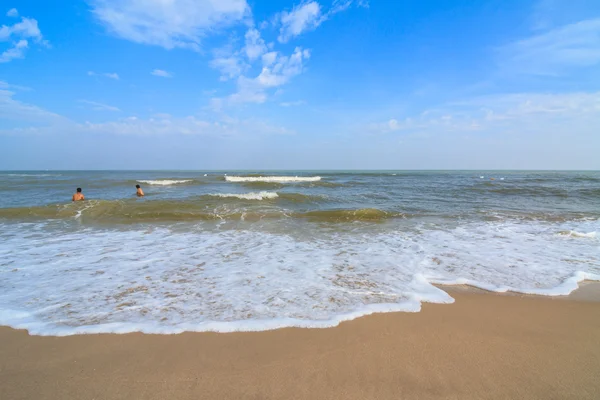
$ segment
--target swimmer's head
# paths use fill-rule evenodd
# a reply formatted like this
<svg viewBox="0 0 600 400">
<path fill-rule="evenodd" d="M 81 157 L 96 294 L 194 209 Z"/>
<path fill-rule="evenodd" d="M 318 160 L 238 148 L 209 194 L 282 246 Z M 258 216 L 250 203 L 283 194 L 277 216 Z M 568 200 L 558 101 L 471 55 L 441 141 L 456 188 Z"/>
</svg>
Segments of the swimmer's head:
<svg viewBox="0 0 600 400">
<path fill-rule="evenodd" d="M 82 192 L 82 189 L 81 188 L 77 188 L 77 192 L 80 193 Z"/>
<path fill-rule="evenodd" d="M 136 184 L 136 188 L 139 189 L 140 187 L 139 183 L 137 186 Z"/>
</svg>

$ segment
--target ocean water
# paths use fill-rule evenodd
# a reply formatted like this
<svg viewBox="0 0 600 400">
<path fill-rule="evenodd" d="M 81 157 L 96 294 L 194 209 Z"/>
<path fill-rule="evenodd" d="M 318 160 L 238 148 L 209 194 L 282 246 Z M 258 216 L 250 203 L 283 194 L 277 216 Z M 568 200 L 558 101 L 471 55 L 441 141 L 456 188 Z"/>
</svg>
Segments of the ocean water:
<svg viewBox="0 0 600 400">
<path fill-rule="evenodd" d="M 49 335 L 108 332 L 176 333 L 186 331 L 217 331 L 262 330 L 293 326 L 321 328 L 374 312 L 419 311 L 422 302 L 451 303 L 452 297 L 431 284 L 468 284 L 492 291 L 512 291 L 552 296 L 570 294 L 582 279 L 600 280 L 600 172 L 448 171 L 439 172 L 389 171 L 146 171 L 76 172 L 0 172 L 0 324 L 29 330 L 32 334 Z M 76 187 L 82 187 L 87 200 L 76 204 L 69 201 Z M 135 197 L 135 184 L 140 184 L 147 195 L 143 198 Z"/>
</svg>

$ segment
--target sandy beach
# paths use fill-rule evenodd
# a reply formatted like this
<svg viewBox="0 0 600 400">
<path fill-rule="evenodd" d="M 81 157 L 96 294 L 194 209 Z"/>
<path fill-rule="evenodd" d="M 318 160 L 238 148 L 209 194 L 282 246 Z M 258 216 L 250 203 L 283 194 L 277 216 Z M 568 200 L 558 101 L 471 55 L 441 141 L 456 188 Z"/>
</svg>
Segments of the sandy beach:
<svg viewBox="0 0 600 400">
<path fill-rule="evenodd" d="M 599 285 L 587 285 L 568 299 L 497 295 L 450 288 L 456 303 L 451 305 L 425 304 L 421 313 L 391 313 L 368 316 L 328 329 L 290 329 L 253 333 L 187 333 L 179 335 L 87 335 L 63 337 L 38 337 L 8 328 L 0 328 L 0 398 L 5 399 L 387 399 L 598 399 L 600 395 L 600 304 L 593 300 Z"/>
</svg>

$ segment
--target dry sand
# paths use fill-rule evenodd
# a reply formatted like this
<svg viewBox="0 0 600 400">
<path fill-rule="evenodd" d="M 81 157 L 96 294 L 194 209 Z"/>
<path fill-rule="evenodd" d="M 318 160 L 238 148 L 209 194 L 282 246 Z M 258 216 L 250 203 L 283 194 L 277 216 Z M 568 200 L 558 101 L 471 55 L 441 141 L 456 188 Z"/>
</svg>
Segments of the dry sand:
<svg viewBox="0 0 600 400">
<path fill-rule="evenodd" d="M 29 337 L 26 332 L 0 327 L 0 400 L 27 399 L 129 399 L 344 399 L 600 399 L 600 303 L 587 301 L 585 296 L 578 295 L 567 301 L 523 296 L 505 296 L 452 290 L 457 303 L 450 305 L 425 305 L 421 313 L 395 313 L 374 315 L 345 323 L 335 328 L 319 330 L 289 329 L 256 333 L 191 333 L 169 336 L 135 334 L 121 335 L 89 335 L 65 337 Z"/>
</svg>

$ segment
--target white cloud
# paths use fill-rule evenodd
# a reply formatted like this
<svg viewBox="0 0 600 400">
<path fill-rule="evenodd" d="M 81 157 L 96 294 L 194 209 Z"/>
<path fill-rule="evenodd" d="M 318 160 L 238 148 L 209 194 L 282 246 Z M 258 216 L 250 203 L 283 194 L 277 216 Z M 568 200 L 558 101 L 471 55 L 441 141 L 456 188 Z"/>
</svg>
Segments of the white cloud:
<svg viewBox="0 0 600 400">
<path fill-rule="evenodd" d="M 241 120 L 228 118 L 222 121 L 206 121 L 193 116 L 179 118 L 170 117 L 164 118 L 140 119 L 136 117 L 131 117 L 104 123 L 92 123 L 78 124 L 76 129 L 80 131 L 124 135 L 193 135 L 216 136 L 224 137 L 272 134 L 288 134 L 293 133 L 284 128 L 271 125 L 263 121 L 252 119 Z"/>
<path fill-rule="evenodd" d="M 15 59 L 19 59 L 24 58 L 25 52 L 29 47 L 30 42 L 26 39 L 33 39 L 34 42 L 42 45 L 49 46 L 48 42 L 44 40 L 36 20 L 34 19 L 23 17 L 20 22 L 10 25 L 2 25 L 0 28 L 0 42 L 5 41 L 12 41 L 12 45 L 0 55 L 0 63 L 4 63 L 9 62 Z M 14 10 L 10 10 L 8 16 Z"/>
<path fill-rule="evenodd" d="M 250 61 L 253 61 L 260 57 L 267 51 L 267 47 L 264 41 L 261 37 L 259 31 L 253 28 L 251 28 L 246 32 L 245 37 L 245 47 L 244 49 L 247 56 Z"/>
<path fill-rule="evenodd" d="M 62 119 L 62 117 L 54 113 L 48 111 L 36 106 L 18 101 L 13 98 L 15 94 L 14 92 L 6 89 L 14 86 L 4 82 L 0 82 L 0 119 L 3 119 L 29 122 L 36 121 L 57 121 Z"/>
<path fill-rule="evenodd" d="M 118 74 L 116 73 L 97 73 L 93 71 L 88 71 L 87 75 L 88 74 L 90 76 L 101 76 L 116 80 L 119 80 L 120 78 Z"/>
<path fill-rule="evenodd" d="M 9 62 L 14 59 L 24 58 L 25 51 L 28 47 L 28 41 L 23 39 L 14 43 L 12 47 L 0 54 L 0 63 L 4 63 Z"/>
<path fill-rule="evenodd" d="M 239 119 L 223 116 L 218 120 L 203 120 L 195 116 L 175 117 L 169 114 L 159 113 L 148 119 L 144 119 L 133 116 L 112 121 L 97 123 L 86 122 L 80 123 L 51 112 L 37 106 L 21 102 L 14 99 L 15 93 L 7 89 L 15 86 L 0 80 L 0 119 L 19 121 L 29 123 L 27 127 L 8 129 L 0 129 L 0 134 L 53 134 L 57 133 L 78 134 L 95 133 L 99 134 L 138 135 L 201 135 L 215 137 L 277 135 L 285 135 L 295 133 L 283 127 L 273 125 L 266 121 L 253 118 L 245 119 Z M 88 100 L 79 100 L 79 102 L 100 111 L 121 111 L 116 107 Z"/>
<path fill-rule="evenodd" d="M 298 100 L 300 101 L 284 102 L 282 102 L 281 101 L 280 106 L 285 107 L 291 107 L 300 106 L 306 104 L 306 102 L 302 100 Z"/>
<path fill-rule="evenodd" d="M 221 72 L 220 81 L 226 81 L 240 76 L 246 67 L 246 66 L 237 54 L 231 55 L 226 55 L 218 57 L 214 59 L 210 62 L 210 66 L 220 71 Z"/>
<path fill-rule="evenodd" d="M 277 61 L 278 53 L 275 51 L 274 51 L 263 54 L 262 59 L 263 66 L 268 67 L 275 63 L 276 59 Z"/>
<path fill-rule="evenodd" d="M 212 137 L 241 137 L 271 135 L 287 135 L 295 133 L 281 126 L 276 126 L 264 121 L 256 119 L 236 119 L 228 118 L 218 121 L 209 121 L 200 119 L 194 116 L 190 116 L 178 118 L 167 114 L 161 114 L 148 119 L 143 119 L 136 117 L 129 117 L 107 122 L 97 123 L 88 122 L 80 123 L 64 119 L 42 127 L 32 126 L 23 128 L 5 129 L 0 129 L 0 134 L 44 134 L 51 135 L 59 132 L 78 135 L 85 134 L 117 135 L 164 136 L 189 135 Z M 2 95 L 0 90 L 0 105 L 2 100 Z M 3 112 L 0 108 L 0 117 Z"/>
<path fill-rule="evenodd" d="M 40 30 L 38 26 L 37 20 L 29 18 L 23 17 L 21 22 L 15 24 L 11 26 L 3 25 L 0 29 L 0 41 L 4 40 L 8 40 L 12 37 L 25 38 L 33 38 L 40 41 L 42 40 L 42 35 Z"/>
<path fill-rule="evenodd" d="M 167 71 L 158 69 L 155 69 L 150 73 L 155 76 L 168 78 L 172 78 L 172 74 Z"/>
<path fill-rule="evenodd" d="M 239 77 L 237 83 L 238 88 L 237 92 L 225 98 L 215 98 L 211 100 L 212 108 L 218 110 L 226 105 L 230 105 L 246 103 L 264 103 L 267 99 L 267 90 L 279 87 L 287 83 L 304 70 L 305 64 L 310 57 L 310 51 L 297 47 L 292 55 L 286 56 L 276 53 L 273 60 L 268 65 L 264 65 L 259 75 L 254 78 L 250 78 L 243 76 Z"/>
<path fill-rule="evenodd" d="M 258 30 L 254 28 L 251 28 L 246 31 L 244 47 L 237 51 L 233 50 L 233 43 L 214 52 L 214 58 L 210 63 L 211 67 L 220 71 L 221 75 L 219 79 L 222 81 L 226 81 L 237 78 L 243 74 L 245 70 L 249 69 L 252 63 L 261 57 L 268 49 Z"/>
<path fill-rule="evenodd" d="M 307 1 L 295 6 L 290 12 L 284 11 L 278 14 L 275 18 L 275 24 L 280 24 L 280 33 L 277 40 L 281 43 L 286 43 L 291 39 L 307 31 L 313 30 L 334 15 L 347 9 L 355 3 L 358 7 L 369 8 L 368 0 L 334 0 L 333 4 L 327 12 L 323 12 L 323 8 L 316 0 Z"/>
<path fill-rule="evenodd" d="M 31 88 L 18 85 L 10 84 L 8 82 L 2 81 L 0 79 L 0 89 L 13 89 L 23 91 L 29 91 L 33 90 Z"/>
<path fill-rule="evenodd" d="M 13 8 L 9 10 L 6 15 L 9 17 L 18 17 L 19 14 L 17 9 L 15 8 Z"/>
<path fill-rule="evenodd" d="M 133 42 L 160 46 L 167 49 L 184 48 L 198 49 L 202 38 L 208 34 L 219 28 L 229 26 L 242 20 L 249 14 L 249 7 L 245 0 L 89 0 L 95 15 L 106 27 L 109 31 L 122 38 Z"/>
<path fill-rule="evenodd" d="M 526 39 L 512 43 L 499 49 L 500 63 L 503 68 L 509 72 L 539 75 L 558 75 L 570 68 L 595 66 L 600 63 L 600 18 L 582 21 L 553 29 Z"/>
<path fill-rule="evenodd" d="M 531 21 L 531 29 L 541 31 L 591 18 L 600 14 L 600 3 L 596 0 L 537 0 L 533 2 Z"/>
<path fill-rule="evenodd" d="M 96 102 L 87 100 L 79 100 L 79 102 L 91 106 L 92 109 L 98 111 L 107 111 L 118 112 L 122 111 L 119 108 L 101 103 Z"/>
<path fill-rule="evenodd" d="M 323 21 L 323 17 L 321 11 L 321 6 L 315 1 L 310 1 L 296 6 L 289 12 L 283 11 L 279 18 L 281 24 L 280 33 L 278 40 L 282 43 L 284 43 L 306 31 L 314 29 L 320 25 Z"/>
<path fill-rule="evenodd" d="M 600 132 L 600 92 L 590 93 L 562 93 L 556 94 L 526 93 L 495 95 L 475 98 L 460 102 L 450 103 L 438 109 L 428 110 L 418 115 L 401 119 L 394 118 L 384 122 L 371 125 L 371 130 L 378 132 L 428 132 L 432 133 L 465 132 L 499 132 L 525 134 L 532 132 L 557 132 L 567 134 L 571 132 Z"/>
</svg>

